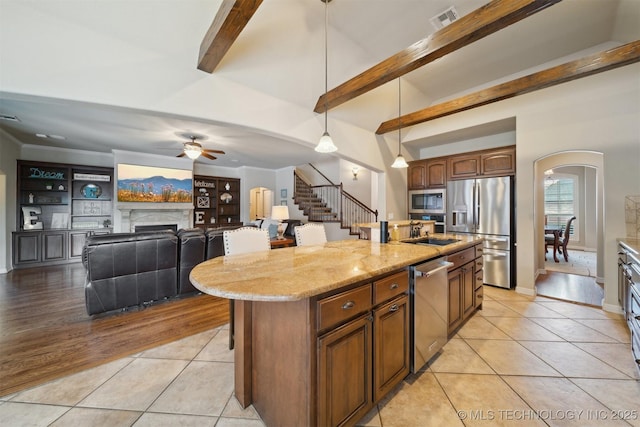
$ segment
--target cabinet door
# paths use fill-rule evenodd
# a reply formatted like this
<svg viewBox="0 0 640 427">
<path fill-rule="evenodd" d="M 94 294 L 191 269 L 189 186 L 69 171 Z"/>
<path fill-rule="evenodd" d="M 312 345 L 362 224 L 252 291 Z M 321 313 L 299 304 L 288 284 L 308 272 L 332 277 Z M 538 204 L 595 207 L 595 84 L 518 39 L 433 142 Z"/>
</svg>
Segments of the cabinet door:
<svg viewBox="0 0 640 427">
<path fill-rule="evenodd" d="M 439 159 L 437 160 L 431 160 L 426 163 L 426 168 L 427 188 L 444 188 L 446 185 L 446 159 Z"/>
<path fill-rule="evenodd" d="M 473 266 L 475 261 L 468 263 L 461 267 L 462 285 L 462 304 L 463 318 L 467 317 L 475 310 L 475 276 Z"/>
<path fill-rule="evenodd" d="M 66 237 L 68 233 L 65 230 L 60 232 L 46 232 L 42 234 L 42 261 L 57 261 L 66 259 Z"/>
<path fill-rule="evenodd" d="M 427 165 L 425 161 L 418 161 L 414 162 L 410 162 L 408 173 L 408 190 L 423 189 L 427 187 L 427 180 L 426 182 L 427 174 Z"/>
<path fill-rule="evenodd" d="M 69 258 L 81 258 L 83 249 L 86 238 L 86 232 L 69 232 Z"/>
<path fill-rule="evenodd" d="M 354 423 L 367 413 L 372 405 L 372 346 L 371 317 L 368 313 L 323 336 L 318 341 L 318 426 L 337 426 L 349 422 Z"/>
<path fill-rule="evenodd" d="M 480 173 L 480 156 L 476 154 L 472 155 L 451 156 L 448 161 L 448 179 L 459 179 L 472 178 L 478 176 Z"/>
<path fill-rule="evenodd" d="M 448 301 L 449 306 L 448 313 L 448 333 L 450 334 L 458 326 L 459 326 L 463 319 L 462 314 L 461 300 L 462 296 L 462 274 L 459 268 L 448 273 L 448 286 L 449 284 Z"/>
<path fill-rule="evenodd" d="M 41 232 L 34 232 L 32 233 L 15 233 L 14 236 L 13 243 L 14 265 L 33 263 L 41 261 Z"/>
<path fill-rule="evenodd" d="M 509 148 L 509 149 L 493 151 L 489 153 L 485 153 L 481 155 L 480 164 L 481 162 L 481 174 L 484 176 L 502 176 L 515 174 L 515 148 Z"/>
<path fill-rule="evenodd" d="M 385 304 L 374 310 L 374 392 L 373 398 L 376 402 L 387 393 L 409 373 L 409 311 L 407 294 Z"/>
</svg>

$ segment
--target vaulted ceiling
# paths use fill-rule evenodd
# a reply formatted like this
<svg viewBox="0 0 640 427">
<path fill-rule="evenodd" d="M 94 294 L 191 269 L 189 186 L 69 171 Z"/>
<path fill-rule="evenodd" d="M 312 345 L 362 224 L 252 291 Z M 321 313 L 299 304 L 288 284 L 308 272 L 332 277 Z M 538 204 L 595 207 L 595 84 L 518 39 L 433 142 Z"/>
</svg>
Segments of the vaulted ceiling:
<svg viewBox="0 0 640 427">
<path fill-rule="evenodd" d="M 234 2 L 210 1 L 119 2 L 115 0 L 89 4 L 80 0 L 34 1 L 3 0 L 0 6 L 0 114 L 17 117 L 19 121 L 0 120 L 0 129 L 23 143 L 107 152 L 115 149 L 174 156 L 191 135 L 202 136 L 202 146 L 227 152 L 215 160 L 197 160 L 207 164 L 235 167 L 243 165 L 272 168 L 312 162 L 320 156 L 312 150 L 321 133 L 324 80 L 324 3 L 320 0 L 235 1 L 256 6 L 253 15 L 244 17 L 244 28 L 232 37 L 212 74 L 198 70 L 200 46 L 215 16 Z M 403 74 L 402 112 L 409 113 L 437 105 L 530 74 L 640 39 L 640 3 L 636 0 L 591 0 L 535 1 L 515 0 L 507 2 L 495 1 L 490 4 L 526 8 L 547 7 L 481 37 L 459 35 L 467 26 L 460 26 L 454 36 L 455 48 L 409 72 L 378 73 L 376 86 L 330 108 L 329 121 L 364 134 L 374 134 L 384 122 L 397 121 L 398 109 L 397 75 Z M 488 2 L 476 0 L 334 0 L 329 3 L 328 56 L 328 89 L 336 88 L 422 40 L 439 40 L 429 19 L 453 5 L 462 19 L 442 31 L 475 17 Z M 412 139 L 409 131 L 405 143 L 414 148 L 433 142 Z M 37 138 L 35 133 L 66 138 Z M 426 47 L 427 54 L 443 44 Z M 399 71 L 397 59 L 388 62 Z M 637 57 L 637 45 L 630 55 Z"/>
</svg>

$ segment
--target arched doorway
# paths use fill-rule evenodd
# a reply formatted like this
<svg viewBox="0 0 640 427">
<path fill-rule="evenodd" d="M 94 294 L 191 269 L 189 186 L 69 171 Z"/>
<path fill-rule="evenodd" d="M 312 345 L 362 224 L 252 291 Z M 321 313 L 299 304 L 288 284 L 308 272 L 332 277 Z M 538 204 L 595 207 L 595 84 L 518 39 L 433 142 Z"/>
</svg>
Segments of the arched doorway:
<svg viewBox="0 0 640 427">
<path fill-rule="evenodd" d="M 594 199 L 588 212 L 581 210 L 582 222 L 587 222 L 587 217 L 592 223 L 588 232 L 591 234 L 583 239 L 591 241 L 590 245 L 596 249 L 596 267 L 595 282 L 604 283 L 604 196 L 603 173 L 604 161 L 602 153 L 591 151 L 574 150 L 555 153 L 536 160 L 534 164 L 535 185 L 534 198 L 534 221 L 536 266 L 539 274 L 545 274 L 545 241 L 544 237 L 545 221 L 545 182 L 547 178 L 547 174 L 549 170 L 564 172 L 566 176 L 576 172 L 569 172 L 582 169 L 586 171 L 583 175 L 580 185 L 584 187 L 580 189 L 583 198 L 591 195 L 585 196 L 585 189 L 589 183 L 588 190 L 593 192 L 592 196 Z M 569 297 L 563 299 L 579 302 L 593 303 Z M 559 262 L 565 262 L 562 256 Z M 597 305 L 601 305 L 603 301 L 599 301 Z"/>
</svg>

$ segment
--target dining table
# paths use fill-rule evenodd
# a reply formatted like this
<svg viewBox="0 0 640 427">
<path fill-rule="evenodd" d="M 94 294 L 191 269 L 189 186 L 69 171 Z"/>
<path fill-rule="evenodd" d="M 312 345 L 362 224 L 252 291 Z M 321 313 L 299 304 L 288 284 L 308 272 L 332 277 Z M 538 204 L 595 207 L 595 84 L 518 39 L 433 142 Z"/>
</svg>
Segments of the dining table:
<svg viewBox="0 0 640 427">
<path fill-rule="evenodd" d="M 553 258 L 556 263 L 560 262 L 557 255 L 559 249 L 560 239 L 562 236 L 563 230 L 562 226 L 545 225 L 545 235 L 553 235 L 554 239 L 553 248 Z"/>
</svg>

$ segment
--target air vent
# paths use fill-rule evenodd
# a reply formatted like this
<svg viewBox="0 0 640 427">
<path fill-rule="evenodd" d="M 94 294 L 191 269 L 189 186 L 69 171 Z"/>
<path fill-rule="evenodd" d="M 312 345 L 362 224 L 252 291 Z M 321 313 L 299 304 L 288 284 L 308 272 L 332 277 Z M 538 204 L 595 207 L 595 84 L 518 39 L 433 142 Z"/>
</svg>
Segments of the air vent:
<svg viewBox="0 0 640 427">
<path fill-rule="evenodd" d="M 16 116 L 9 115 L 3 114 L 0 113 L 0 120 L 3 120 L 16 122 L 20 122 L 19 118 Z"/>
<path fill-rule="evenodd" d="M 451 7 L 431 18 L 430 21 L 437 31 L 438 30 L 447 26 L 453 22 L 459 19 L 459 15 L 454 6 Z"/>
</svg>

